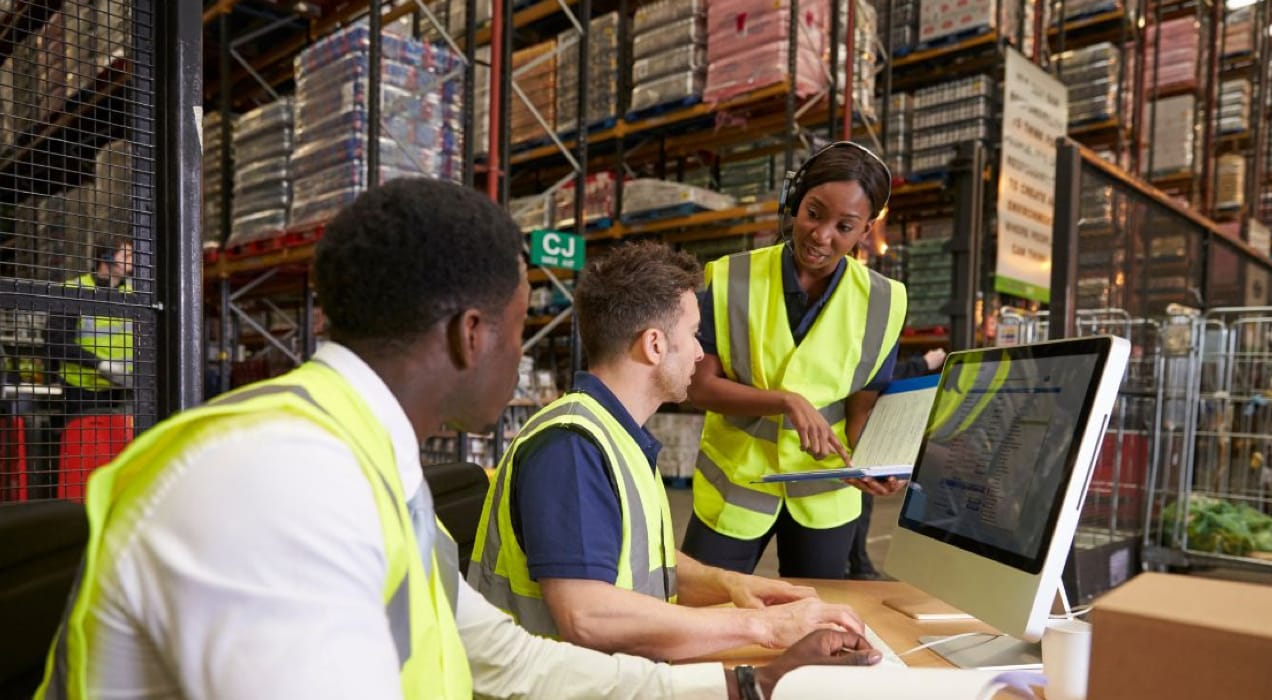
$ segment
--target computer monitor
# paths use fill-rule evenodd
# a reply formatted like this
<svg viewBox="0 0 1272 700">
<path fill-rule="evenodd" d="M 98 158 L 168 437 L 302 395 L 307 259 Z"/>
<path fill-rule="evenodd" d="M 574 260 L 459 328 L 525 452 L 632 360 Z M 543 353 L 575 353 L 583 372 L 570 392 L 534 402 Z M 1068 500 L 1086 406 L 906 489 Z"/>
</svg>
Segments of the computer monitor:
<svg viewBox="0 0 1272 700">
<path fill-rule="evenodd" d="M 1021 640 L 1038 641 L 1045 628 L 1079 519 L 1081 506 L 1131 349 L 1126 339 L 1094 337 L 1027 345 L 954 352 L 947 359 L 884 567 L 889 574 Z"/>
</svg>

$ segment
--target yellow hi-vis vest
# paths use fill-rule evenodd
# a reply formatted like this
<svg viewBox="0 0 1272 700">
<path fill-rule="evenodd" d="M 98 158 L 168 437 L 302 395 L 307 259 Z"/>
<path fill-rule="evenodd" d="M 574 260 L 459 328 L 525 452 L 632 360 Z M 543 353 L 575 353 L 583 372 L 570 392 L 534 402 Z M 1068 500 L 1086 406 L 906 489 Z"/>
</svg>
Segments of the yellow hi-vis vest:
<svg viewBox="0 0 1272 700">
<path fill-rule="evenodd" d="M 674 603 L 676 599 L 676 580 L 674 531 L 664 485 L 629 432 L 596 400 L 581 392 L 570 392 L 540 411 L 527 422 L 502 459 L 489 489 L 478 528 L 468 576 L 469 583 L 497 607 L 509 613 L 522 627 L 539 636 L 559 637 L 558 629 L 543 599 L 539 584 L 530 578 L 526 556 L 515 536 L 511 514 L 511 494 L 517 453 L 525 442 L 545 429 L 565 427 L 583 432 L 599 445 L 618 491 L 622 520 L 622 541 L 614 585 Z"/>
<path fill-rule="evenodd" d="M 472 678 L 454 618 L 454 601 L 447 592 L 457 590 L 458 569 L 445 567 L 443 540 L 434 549 L 430 574 L 426 575 L 398 472 L 391 437 L 355 389 L 334 370 L 318 362 L 309 362 L 288 374 L 235 391 L 198 408 L 178 414 L 140 436 L 117 459 L 90 476 L 86 504 L 91 532 L 78 579 L 71 593 L 71 603 L 49 655 L 44 679 L 36 698 L 87 698 L 96 622 L 92 611 L 100 595 L 97 572 L 112 565 L 116 553 L 108 543 L 125 541 L 123 534 L 136 528 L 151 489 L 162 480 L 166 467 L 192 446 L 230 425 L 252 424 L 269 415 L 292 415 L 315 423 L 350 447 L 372 489 L 384 540 L 387 571 L 382 593 L 386 620 L 397 651 L 403 695 L 407 698 L 471 698 Z"/>
<path fill-rule="evenodd" d="M 787 317 L 782 280 L 782 245 L 723 257 L 707 265 L 706 276 L 712 290 L 718 355 L 727 378 L 759 389 L 792 391 L 806 398 L 824 416 L 843 445 L 850 444 L 845 433 L 846 399 L 870 383 L 899 337 L 907 310 L 904 285 L 879 275 L 849 257 L 844 275 L 802 342 L 796 346 Z M 752 483 L 765 475 L 844 466 L 836 454 L 819 461 L 801 450 L 798 433 L 784 416 L 743 417 L 707 412 L 693 480 L 694 514 L 715 531 L 744 541 L 761 537 L 774 523 L 784 501 L 795 521 L 809 528 L 832 528 L 853 520 L 860 514 L 860 492 L 836 480 L 765 484 Z"/>
<path fill-rule="evenodd" d="M 76 344 L 100 360 L 114 360 L 133 361 L 133 324 L 132 319 L 83 315 L 79 318 L 75 340 Z M 95 367 L 89 367 L 73 362 L 63 362 L 60 371 L 64 384 L 72 387 L 97 391 L 109 389 L 115 386 L 98 372 Z M 86 274 L 67 282 L 65 286 L 75 288 L 97 288 L 92 274 Z M 118 289 L 123 293 L 130 293 L 132 289 L 125 284 Z"/>
</svg>

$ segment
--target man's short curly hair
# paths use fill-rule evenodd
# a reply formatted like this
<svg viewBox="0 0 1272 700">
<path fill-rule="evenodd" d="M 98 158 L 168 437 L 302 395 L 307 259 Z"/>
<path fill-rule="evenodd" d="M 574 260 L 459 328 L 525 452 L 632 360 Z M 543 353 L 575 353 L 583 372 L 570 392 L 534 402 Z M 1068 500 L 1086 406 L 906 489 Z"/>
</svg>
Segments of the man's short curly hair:
<svg viewBox="0 0 1272 700">
<path fill-rule="evenodd" d="M 575 310 L 579 317 L 580 335 L 587 358 L 592 363 L 604 362 L 622 354 L 642 331 L 656 327 L 668 332 L 679 319 L 681 297 L 687 291 L 694 291 L 702 284 L 702 268 L 694 257 L 659 243 L 641 242 L 617 246 L 604 256 L 589 263 L 575 291 Z"/>
<path fill-rule="evenodd" d="M 398 350 L 413 341 L 438 322 L 470 307 L 492 312 L 504 308 L 520 282 L 522 235 L 507 213 L 473 189 L 448 182 L 423 178 L 396 179 L 364 192 L 330 222 L 316 248 L 315 281 L 319 302 L 329 321 L 333 341 L 373 341 Z"/>
</svg>

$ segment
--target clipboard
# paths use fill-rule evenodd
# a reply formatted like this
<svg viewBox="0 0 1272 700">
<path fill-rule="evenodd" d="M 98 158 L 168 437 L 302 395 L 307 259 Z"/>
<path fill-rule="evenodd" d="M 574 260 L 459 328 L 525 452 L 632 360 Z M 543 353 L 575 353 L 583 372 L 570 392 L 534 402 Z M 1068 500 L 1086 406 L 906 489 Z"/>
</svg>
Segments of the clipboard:
<svg viewBox="0 0 1272 700">
<path fill-rule="evenodd" d="M 913 465 L 887 465 L 881 466 L 857 468 L 853 467 L 772 474 L 767 475 L 750 483 L 775 483 L 825 480 L 860 479 L 877 479 L 881 480 L 893 477 L 904 480 L 909 478 L 913 470 Z"/>
<path fill-rule="evenodd" d="M 889 477 L 909 479 L 920 450 L 928 418 L 935 399 L 939 374 L 892 382 L 880 396 L 862 432 L 853 454 L 853 466 L 840 468 L 768 474 L 753 483 L 774 483 L 856 478 L 861 479 L 885 479 Z"/>
</svg>

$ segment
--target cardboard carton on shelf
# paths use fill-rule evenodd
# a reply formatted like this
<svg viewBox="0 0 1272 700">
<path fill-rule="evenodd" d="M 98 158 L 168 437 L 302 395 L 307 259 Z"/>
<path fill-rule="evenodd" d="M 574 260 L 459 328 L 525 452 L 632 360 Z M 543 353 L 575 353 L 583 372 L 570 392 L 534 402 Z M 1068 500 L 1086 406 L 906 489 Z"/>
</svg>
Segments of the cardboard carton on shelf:
<svg viewBox="0 0 1272 700">
<path fill-rule="evenodd" d="M 1251 699 L 1272 697 L 1272 586 L 1175 575 L 1144 573 L 1096 601 L 1091 617 L 1093 632 L 1089 674 L 1088 700 L 1179 700 L 1200 698 Z"/>
</svg>

